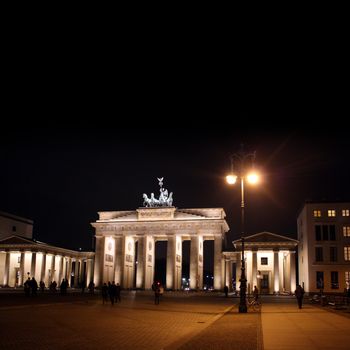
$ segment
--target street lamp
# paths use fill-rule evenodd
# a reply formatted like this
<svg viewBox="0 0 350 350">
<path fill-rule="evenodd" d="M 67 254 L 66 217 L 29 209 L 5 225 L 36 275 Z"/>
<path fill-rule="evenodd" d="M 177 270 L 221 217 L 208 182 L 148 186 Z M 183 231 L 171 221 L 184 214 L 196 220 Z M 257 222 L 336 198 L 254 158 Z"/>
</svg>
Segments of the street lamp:
<svg viewBox="0 0 350 350">
<path fill-rule="evenodd" d="M 246 293 L 247 287 L 247 281 L 245 273 L 244 243 L 244 233 L 245 229 L 244 224 L 244 207 L 245 209 L 244 192 L 245 182 L 247 181 L 252 184 L 256 184 L 259 180 L 259 176 L 254 170 L 255 152 L 251 153 L 246 153 L 244 150 L 242 144 L 240 151 L 239 151 L 231 156 L 231 173 L 225 177 L 228 183 L 228 184 L 232 185 L 236 183 L 238 177 L 240 178 L 241 184 L 241 236 L 242 256 L 241 261 L 240 296 L 239 313 L 246 313 L 247 311 Z"/>
</svg>

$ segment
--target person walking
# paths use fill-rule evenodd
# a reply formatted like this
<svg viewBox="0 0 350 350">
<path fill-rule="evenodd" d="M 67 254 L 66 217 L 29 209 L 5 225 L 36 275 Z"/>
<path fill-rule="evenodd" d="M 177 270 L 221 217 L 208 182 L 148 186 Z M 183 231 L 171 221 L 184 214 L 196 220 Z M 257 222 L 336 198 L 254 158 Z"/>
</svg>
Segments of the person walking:
<svg viewBox="0 0 350 350">
<path fill-rule="evenodd" d="M 258 286 L 254 286 L 253 294 L 254 298 L 254 301 L 257 302 L 258 302 L 259 295 L 259 291 L 257 287 Z"/>
<path fill-rule="evenodd" d="M 225 285 L 224 289 L 225 297 L 227 298 L 228 297 L 228 293 L 229 289 L 227 285 Z"/>
<path fill-rule="evenodd" d="M 103 304 L 107 303 L 108 293 L 108 287 L 106 283 L 104 283 L 102 287 L 102 298 Z"/>
<path fill-rule="evenodd" d="M 155 287 L 154 294 L 155 292 L 155 305 L 158 305 L 159 304 L 160 296 L 160 283 L 158 286 L 158 283 Z"/>
<path fill-rule="evenodd" d="M 297 299 L 299 309 L 302 309 L 302 305 L 304 293 L 305 293 L 303 288 L 298 284 L 295 291 L 295 295 Z"/>
</svg>

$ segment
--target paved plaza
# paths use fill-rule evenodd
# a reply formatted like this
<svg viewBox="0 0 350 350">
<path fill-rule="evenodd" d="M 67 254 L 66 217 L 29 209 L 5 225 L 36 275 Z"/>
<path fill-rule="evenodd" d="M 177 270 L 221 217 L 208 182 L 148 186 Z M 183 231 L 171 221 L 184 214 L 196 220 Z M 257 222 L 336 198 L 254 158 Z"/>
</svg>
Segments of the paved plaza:
<svg viewBox="0 0 350 350">
<path fill-rule="evenodd" d="M 350 342 L 350 323 L 349 310 L 337 311 L 328 307 L 324 308 L 306 303 L 302 310 L 298 309 L 295 299 L 291 297 L 264 297 L 261 312 L 251 310 L 246 314 L 239 314 L 237 308 L 239 299 L 231 297 L 226 298 L 220 293 L 177 293 L 167 292 L 161 298 L 159 305 L 155 305 L 152 292 L 122 292 L 122 301 L 113 306 L 109 303 L 103 304 L 99 295 L 70 294 L 66 296 L 45 294 L 27 298 L 21 293 L 0 293 L 0 326 L 1 334 L 0 349 L 179 349 L 183 350 L 188 349 L 294 349 L 300 347 L 311 349 L 348 349 Z"/>
</svg>

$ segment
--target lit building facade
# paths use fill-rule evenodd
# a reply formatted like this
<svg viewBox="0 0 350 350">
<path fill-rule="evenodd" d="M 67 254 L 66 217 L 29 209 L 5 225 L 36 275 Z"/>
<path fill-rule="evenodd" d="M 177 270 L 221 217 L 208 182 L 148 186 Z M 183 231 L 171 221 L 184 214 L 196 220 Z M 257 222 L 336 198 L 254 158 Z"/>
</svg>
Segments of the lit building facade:
<svg viewBox="0 0 350 350">
<path fill-rule="evenodd" d="M 75 251 L 54 246 L 37 241 L 32 239 L 33 225 L 33 221 L 13 215 L 0 212 L 0 285 L 4 287 L 21 287 L 28 277 L 34 277 L 38 282 L 42 280 L 47 287 L 53 280 L 59 285 L 63 278 L 67 279 L 70 287 L 80 287 L 82 282 L 88 284 L 93 278 L 93 272 L 94 252 L 89 252 Z"/>
<path fill-rule="evenodd" d="M 99 219 L 91 225 L 96 229 L 96 241 L 94 279 L 95 285 L 99 286 L 110 281 L 118 282 L 124 288 L 135 288 L 150 289 L 154 280 L 155 262 L 155 245 L 157 241 L 167 241 L 166 282 L 166 288 L 176 290 L 181 289 L 182 267 L 182 241 L 190 240 L 190 289 L 203 289 L 203 242 L 207 240 L 214 240 L 214 289 L 223 289 L 222 260 L 222 245 L 224 236 L 229 228 L 225 219 L 225 211 L 221 208 L 191 209 L 180 209 L 169 207 L 145 207 L 132 211 L 119 211 L 99 212 Z"/>
<path fill-rule="evenodd" d="M 299 245 L 298 252 L 299 282 L 307 292 L 320 292 L 322 289 L 324 292 L 335 293 L 344 292 L 344 290 L 349 288 L 350 276 L 350 202 L 306 202 L 298 216 L 297 223 Z"/>
<path fill-rule="evenodd" d="M 262 294 L 288 294 L 293 293 L 296 287 L 296 254 L 298 242 L 297 240 L 269 232 L 261 232 L 253 235 L 246 236 L 244 240 L 245 262 L 245 269 L 247 281 L 247 292 L 250 294 L 256 285 Z M 232 242 L 237 251 L 231 252 L 223 252 L 223 256 L 225 276 L 225 284 L 231 289 L 239 290 L 241 273 L 241 239 Z"/>
</svg>

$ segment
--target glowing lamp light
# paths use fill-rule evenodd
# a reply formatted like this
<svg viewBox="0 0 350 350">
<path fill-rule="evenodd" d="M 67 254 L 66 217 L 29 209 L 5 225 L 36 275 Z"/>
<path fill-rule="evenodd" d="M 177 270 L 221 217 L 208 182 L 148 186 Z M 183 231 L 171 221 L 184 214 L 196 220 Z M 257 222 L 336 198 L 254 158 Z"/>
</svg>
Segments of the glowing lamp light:
<svg viewBox="0 0 350 350">
<path fill-rule="evenodd" d="M 227 183 L 231 185 L 236 183 L 237 177 L 236 175 L 230 174 L 231 175 L 227 175 L 226 178 Z"/>
<path fill-rule="evenodd" d="M 259 177 L 257 173 L 250 173 L 247 177 L 248 182 L 251 184 L 255 184 L 259 182 Z"/>
</svg>

